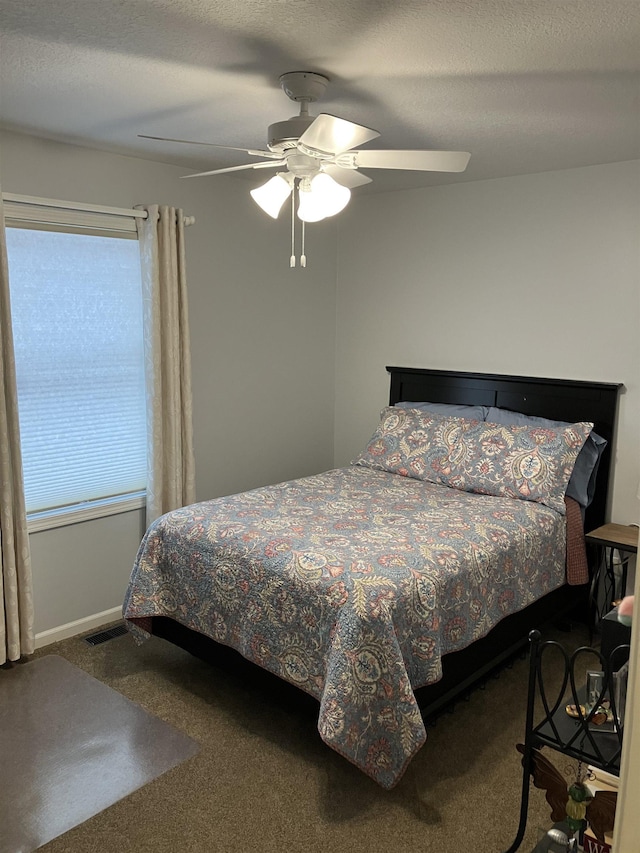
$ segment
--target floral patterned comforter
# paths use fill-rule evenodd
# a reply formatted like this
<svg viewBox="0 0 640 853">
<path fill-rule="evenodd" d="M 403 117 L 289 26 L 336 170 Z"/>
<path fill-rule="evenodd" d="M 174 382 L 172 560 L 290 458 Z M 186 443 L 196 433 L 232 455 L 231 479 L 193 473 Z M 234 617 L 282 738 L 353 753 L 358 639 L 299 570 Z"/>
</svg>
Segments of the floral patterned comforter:
<svg viewBox="0 0 640 853">
<path fill-rule="evenodd" d="M 565 520 L 559 513 L 533 501 L 473 494 L 357 465 L 186 507 L 161 516 L 148 530 L 138 553 L 123 607 L 128 628 L 139 638 L 147 637 L 148 617 L 162 614 L 240 651 L 245 657 L 314 695 L 320 702 L 318 729 L 323 740 L 387 789 L 396 784 L 410 760 L 426 739 L 426 731 L 412 690 L 441 678 L 441 657 L 485 635 L 502 617 L 523 607 L 565 582 Z"/>
</svg>

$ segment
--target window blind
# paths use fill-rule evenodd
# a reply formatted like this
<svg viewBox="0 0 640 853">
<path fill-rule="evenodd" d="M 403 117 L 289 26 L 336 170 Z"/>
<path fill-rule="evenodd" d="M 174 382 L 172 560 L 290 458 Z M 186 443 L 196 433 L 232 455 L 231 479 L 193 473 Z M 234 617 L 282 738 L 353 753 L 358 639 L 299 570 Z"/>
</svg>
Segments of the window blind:
<svg viewBox="0 0 640 853">
<path fill-rule="evenodd" d="M 74 218 L 65 212 L 64 230 L 47 230 L 47 222 L 36 226 L 15 220 L 21 226 L 6 228 L 26 504 L 28 513 L 57 508 L 142 491 L 146 485 L 146 419 L 141 285 L 139 249 L 135 234 L 113 236 L 112 224 L 94 216 L 78 224 L 79 233 L 73 232 Z M 6 211 L 9 226 L 18 210 Z M 103 223 L 111 233 L 95 233 Z"/>
</svg>

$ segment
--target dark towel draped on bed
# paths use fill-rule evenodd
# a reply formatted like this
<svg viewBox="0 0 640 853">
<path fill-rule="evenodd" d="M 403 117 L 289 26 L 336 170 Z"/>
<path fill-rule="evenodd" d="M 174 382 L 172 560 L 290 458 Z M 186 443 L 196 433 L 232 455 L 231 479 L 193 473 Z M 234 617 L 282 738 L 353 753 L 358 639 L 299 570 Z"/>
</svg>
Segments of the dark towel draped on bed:
<svg viewBox="0 0 640 853">
<path fill-rule="evenodd" d="M 580 505 L 573 499 L 565 496 L 566 516 L 566 535 L 567 539 L 566 574 L 567 583 L 571 585 L 580 585 L 589 582 L 589 573 L 584 535 L 582 512 Z"/>
</svg>

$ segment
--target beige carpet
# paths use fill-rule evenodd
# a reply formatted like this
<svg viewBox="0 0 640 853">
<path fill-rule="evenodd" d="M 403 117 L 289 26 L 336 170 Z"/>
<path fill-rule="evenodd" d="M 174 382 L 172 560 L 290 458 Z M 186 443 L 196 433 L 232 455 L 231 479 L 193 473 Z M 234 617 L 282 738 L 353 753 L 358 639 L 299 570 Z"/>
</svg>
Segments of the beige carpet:
<svg viewBox="0 0 640 853">
<path fill-rule="evenodd" d="M 48 655 L 33 661 L 0 671 L 0 853 L 28 853 L 87 820 L 194 754 L 198 747 L 194 741 L 58 655 Z"/>
<path fill-rule="evenodd" d="M 428 729 L 428 740 L 397 787 L 386 792 L 322 743 L 316 729 L 316 708 L 306 700 L 292 704 L 287 692 L 268 696 L 260 679 L 249 682 L 243 674 L 215 669 L 157 638 L 137 648 L 129 635 L 92 648 L 77 637 L 43 649 L 39 654 L 59 654 L 194 739 L 201 745 L 198 754 L 41 848 L 46 853 L 294 853 L 420 853 L 499 853 L 511 845 L 518 821 L 522 766 L 514 745 L 523 738 L 528 662 L 520 660 Z M 529 853 L 536 843 L 539 829 L 548 826 L 549 812 L 542 792 L 533 788 L 529 824 L 522 851 Z M 586 632 L 553 635 L 572 648 L 586 642 Z"/>
</svg>

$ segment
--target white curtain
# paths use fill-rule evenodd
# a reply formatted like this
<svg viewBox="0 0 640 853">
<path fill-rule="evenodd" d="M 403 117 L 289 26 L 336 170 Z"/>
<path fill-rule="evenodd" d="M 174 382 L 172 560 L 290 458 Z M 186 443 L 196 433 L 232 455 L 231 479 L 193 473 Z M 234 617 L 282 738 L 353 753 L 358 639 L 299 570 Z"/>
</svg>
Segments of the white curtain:
<svg viewBox="0 0 640 853">
<path fill-rule="evenodd" d="M 184 216 L 182 210 L 167 206 L 151 205 L 138 208 L 147 211 L 147 218 L 137 220 L 141 252 L 144 301 L 144 326 L 146 359 L 148 444 L 147 525 L 165 512 L 195 502 L 195 469 L 193 449 L 191 373 L 184 239 Z"/>
<path fill-rule="evenodd" d="M 0 406 L 0 586 L 0 664 L 18 660 L 23 656 L 34 652 L 34 618 L 30 552 L 26 518 L 20 445 L 17 395 L 10 306 L 9 281 L 2 201 L 0 192 L 0 380 L 2 395 Z"/>
</svg>

